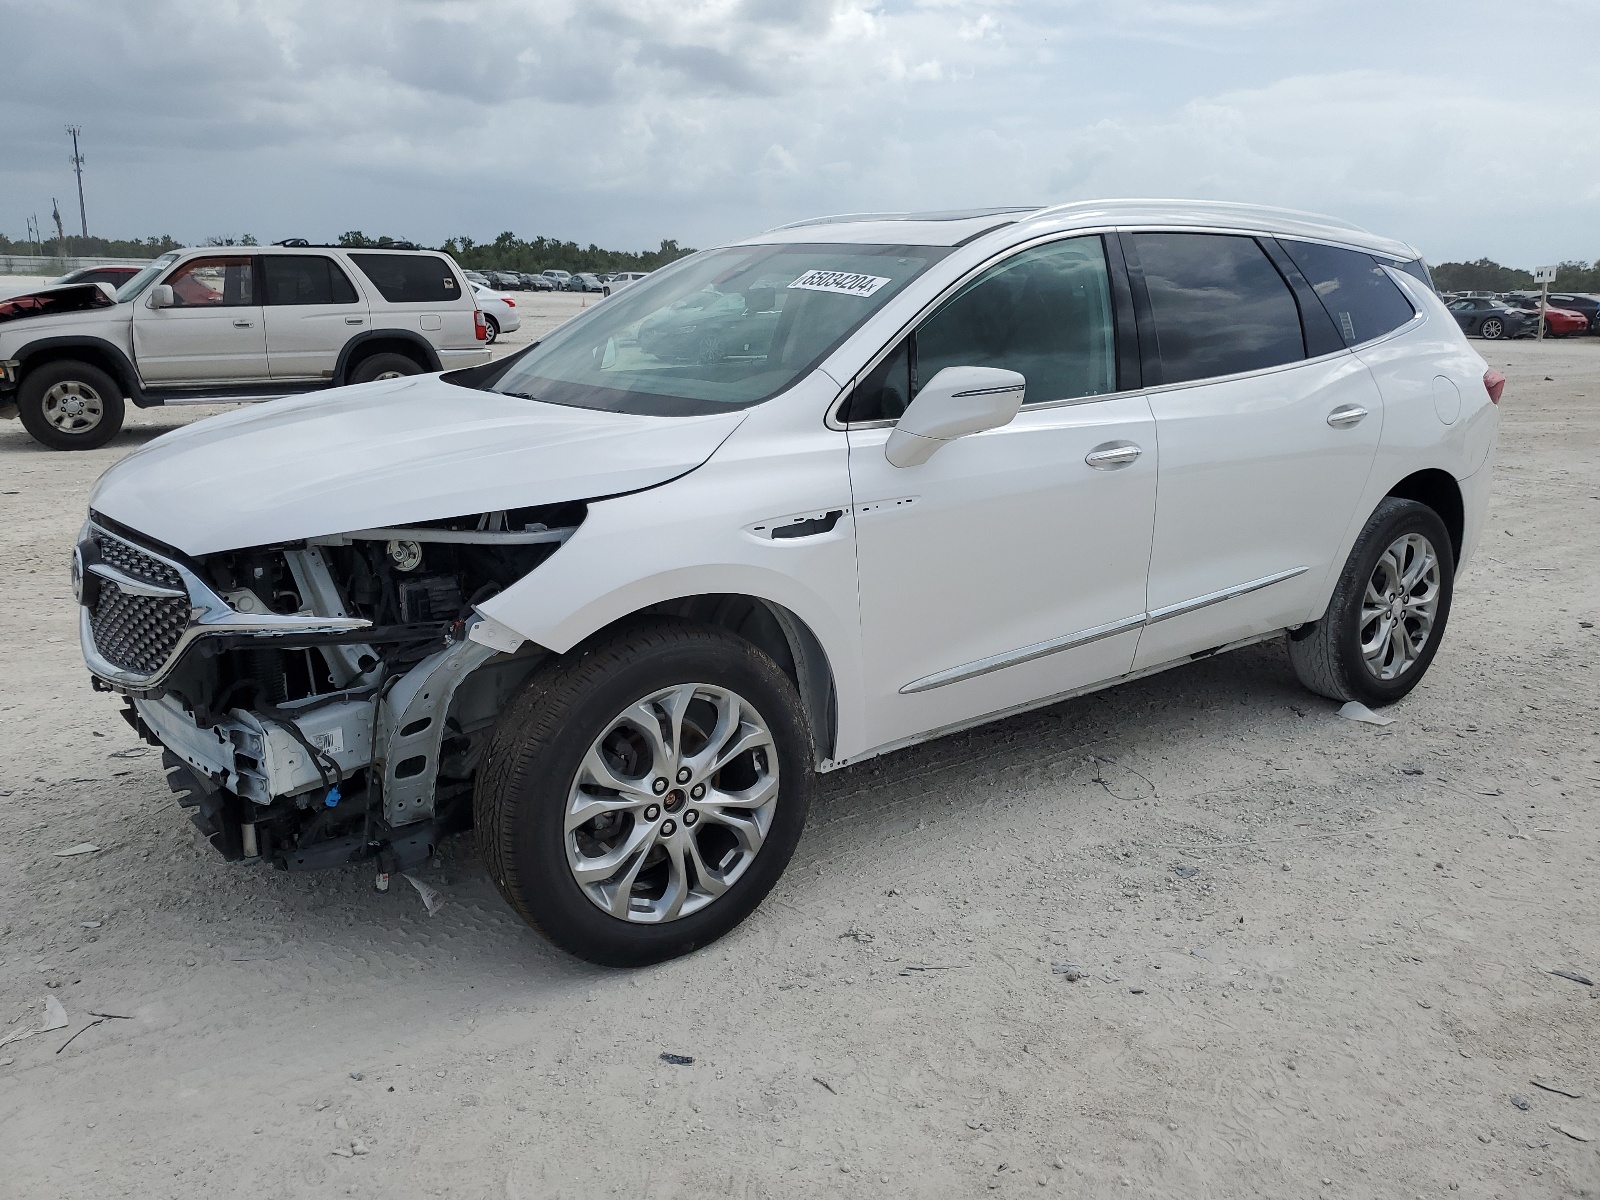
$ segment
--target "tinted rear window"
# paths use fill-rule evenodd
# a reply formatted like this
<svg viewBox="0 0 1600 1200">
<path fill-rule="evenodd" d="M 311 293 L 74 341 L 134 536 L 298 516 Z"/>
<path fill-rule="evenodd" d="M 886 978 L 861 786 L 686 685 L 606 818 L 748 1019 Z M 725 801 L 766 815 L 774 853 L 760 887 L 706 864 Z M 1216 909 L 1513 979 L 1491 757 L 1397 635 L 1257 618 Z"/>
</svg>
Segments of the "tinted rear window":
<svg viewBox="0 0 1600 1200">
<path fill-rule="evenodd" d="M 1280 243 L 1316 291 L 1348 346 L 1360 344 L 1384 335 L 1412 319 L 1415 311 L 1400 289 L 1371 256 L 1358 251 L 1310 243 L 1284 240 Z"/>
<path fill-rule="evenodd" d="M 435 256 L 411 253 L 351 253 L 350 258 L 375 286 L 386 301 L 397 303 L 409 302 L 434 303 L 453 301 L 460 297 L 460 289 L 450 264 L 443 259 Z"/>
<path fill-rule="evenodd" d="M 266 304 L 271 305 L 298 305 L 355 303 L 358 298 L 354 286 L 336 263 L 323 255 L 264 255 L 263 274 L 266 287 Z"/>
<path fill-rule="evenodd" d="M 1163 383 L 1177 383 L 1265 368 L 1304 359 L 1305 349 L 1298 305 L 1288 284 L 1253 238 L 1234 235 L 1149 233 L 1133 235 L 1143 271 L 1157 337 Z"/>
</svg>

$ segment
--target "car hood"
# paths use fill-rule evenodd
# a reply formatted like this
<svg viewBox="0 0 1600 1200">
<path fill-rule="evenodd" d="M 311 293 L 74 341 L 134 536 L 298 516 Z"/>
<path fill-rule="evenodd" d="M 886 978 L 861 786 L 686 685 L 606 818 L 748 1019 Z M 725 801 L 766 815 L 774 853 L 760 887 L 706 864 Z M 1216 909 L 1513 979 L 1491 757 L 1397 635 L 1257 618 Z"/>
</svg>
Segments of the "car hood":
<svg viewBox="0 0 1600 1200">
<path fill-rule="evenodd" d="M 560 406 L 466 388 L 430 375 L 312 393 L 236 410 L 164 435 L 123 459 L 98 480 L 89 499 L 92 510 L 191 555 L 484 512 L 614 495 L 660 484 L 703 464 L 745 417 L 743 410 L 697 417 L 648 417 Z"/>
</svg>

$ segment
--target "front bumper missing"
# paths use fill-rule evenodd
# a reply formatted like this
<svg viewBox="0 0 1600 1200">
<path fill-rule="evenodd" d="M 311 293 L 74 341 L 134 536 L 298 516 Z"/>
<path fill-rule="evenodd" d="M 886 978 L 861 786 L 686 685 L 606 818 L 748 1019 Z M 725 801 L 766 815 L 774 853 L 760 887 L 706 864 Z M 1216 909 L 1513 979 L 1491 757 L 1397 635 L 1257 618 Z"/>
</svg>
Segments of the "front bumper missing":
<svg viewBox="0 0 1600 1200">
<path fill-rule="evenodd" d="M 80 644 L 85 662 L 92 674 L 115 689 L 136 696 L 158 695 L 161 685 L 196 640 L 209 635 L 241 634 L 258 637 L 340 634 L 371 628 L 371 622 L 357 618 L 309 615 L 243 614 L 232 607 L 185 564 L 92 522 L 85 524 L 74 552 L 73 581 L 80 603 Z M 97 589 L 110 586 L 128 595 L 186 595 L 189 608 L 188 623 L 161 666 L 147 674 L 125 668 L 104 658 L 96 644 L 90 610 Z M 101 560 L 95 537 L 107 537 L 172 570 L 182 580 L 182 590 L 154 587 Z"/>
</svg>

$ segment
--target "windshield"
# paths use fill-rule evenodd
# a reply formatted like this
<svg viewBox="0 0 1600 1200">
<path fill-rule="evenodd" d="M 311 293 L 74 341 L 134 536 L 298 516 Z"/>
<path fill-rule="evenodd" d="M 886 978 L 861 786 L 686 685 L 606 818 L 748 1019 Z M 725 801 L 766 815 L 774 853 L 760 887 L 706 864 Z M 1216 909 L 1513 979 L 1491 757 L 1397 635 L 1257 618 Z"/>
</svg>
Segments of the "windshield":
<svg viewBox="0 0 1600 1200">
<path fill-rule="evenodd" d="M 136 298 L 156 277 L 178 259 L 179 252 L 173 251 L 162 255 L 144 268 L 117 289 L 116 298 L 118 303 L 127 302 Z"/>
<path fill-rule="evenodd" d="M 696 415 L 749 406 L 769 399 L 811 370 L 848 335 L 948 250 L 928 247 L 788 244 L 728 248 L 695 255 L 629 286 L 515 359 L 485 386 L 488 390 L 564 405 L 648 415 Z"/>
</svg>

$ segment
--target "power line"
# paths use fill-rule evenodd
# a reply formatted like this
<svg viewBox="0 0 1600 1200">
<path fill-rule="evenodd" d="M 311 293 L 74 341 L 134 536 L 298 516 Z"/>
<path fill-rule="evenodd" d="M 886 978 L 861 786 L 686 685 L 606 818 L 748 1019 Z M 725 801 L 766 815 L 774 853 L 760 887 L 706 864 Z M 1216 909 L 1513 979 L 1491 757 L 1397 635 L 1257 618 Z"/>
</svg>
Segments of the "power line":
<svg viewBox="0 0 1600 1200">
<path fill-rule="evenodd" d="M 86 212 L 83 189 L 82 168 L 85 160 L 79 151 L 78 140 L 81 131 L 81 127 L 75 125 L 66 127 L 72 139 L 73 153 L 70 161 L 75 168 L 80 206 L 80 214 L 82 237 L 88 238 Z"/>
</svg>

